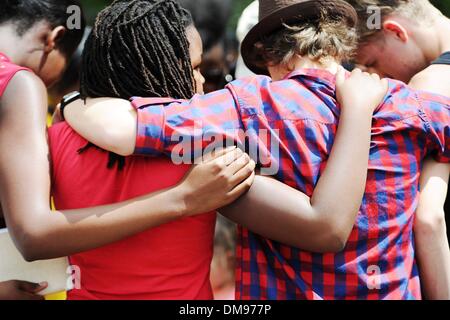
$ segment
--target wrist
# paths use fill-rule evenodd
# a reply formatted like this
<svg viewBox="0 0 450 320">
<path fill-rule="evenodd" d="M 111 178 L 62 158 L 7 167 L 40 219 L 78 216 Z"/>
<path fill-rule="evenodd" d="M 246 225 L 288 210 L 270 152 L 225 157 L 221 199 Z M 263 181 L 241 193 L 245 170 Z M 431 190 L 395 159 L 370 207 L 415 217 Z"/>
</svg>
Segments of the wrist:
<svg viewBox="0 0 450 320">
<path fill-rule="evenodd" d="M 355 122 L 362 124 L 366 124 L 367 123 L 372 124 L 373 113 L 374 112 L 366 108 L 349 108 L 342 111 L 340 116 L 341 122 L 344 118 L 346 120 L 344 121 L 353 124 L 355 124 Z"/>
<path fill-rule="evenodd" d="M 169 195 L 169 200 L 168 200 L 172 209 L 170 210 L 172 211 L 176 214 L 177 218 L 183 218 L 189 216 L 191 213 L 189 209 L 187 204 L 188 202 L 189 193 L 186 187 L 182 184 L 170 190 Z"/>
<path fill-rule="evenodd" d="M 344 104 L 345 107 L 341 108 L 341 113 L 346 114 L 350 114 L 369 115 L 373 115 L 375 107 L 373 107 L 366 102 L 363 102 L 359 103 L 354 101 Z"/>
</svg>

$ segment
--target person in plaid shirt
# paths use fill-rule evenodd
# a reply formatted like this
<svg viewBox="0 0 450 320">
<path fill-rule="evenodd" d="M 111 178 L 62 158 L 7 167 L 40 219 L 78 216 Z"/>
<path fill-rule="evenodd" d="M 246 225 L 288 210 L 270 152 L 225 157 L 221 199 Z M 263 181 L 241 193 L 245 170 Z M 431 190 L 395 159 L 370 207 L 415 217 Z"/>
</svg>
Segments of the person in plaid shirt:
<svg viewBox="0 0 450 320">
<path fill-rule="evenodd" d="M 358 50 L 354 57 L 354 62 L 359 68 L 384 76 L 388 74 L 390 78 L 397 79 L 409 84 L 411 88 L 428 91 L 450 97 L 450 20 L 428 0 L 346 0 L 356 8 L 360 21 L 358 30 L 359 38 Z M 450 165 L 436 162 L 431 158 L 424 166 L 421 177 L 419 208 L 416 213 L 414 230 L 417 256 L 424 298 L 434 300 L 450 300 L 450 235 L 447 231 L 447 227 L 450 223 L 450 193 L 448 193 L 448 182 L 450 174 Z M 375 29 L 365 22 L 374 16 L 373 6 L 379 7 L 381 15 L 381 28 Z"/>
<path fill-rule="evenodd" d="M 207 135 L 230 137 L 239 140 L 232 132 L 240 129 L 249 132 L 249 140 L 257 143 L 260 153 L 270 156 L 270 164 L 278 164 L 277 179 L 307 194 L 311 195 L 324 169 L 334 141 L 341 108 L 336 100 L 335 75 L 342 54 L 351 52 L 356 13 L 341 1 L 260 1 L 261 20 L 243 43 L 243 59 L 254 72 L 269 73 L 273 77 L 258 76 L 235 81 L 224 90 L 204 96 L 195 96 L 189 101 L 166 100 L 162 103 L 155 100 L 138 98 L 132 101 L 138 115 L 137 141 L 130 142 L 127 137 L 133 130 L 123 133 L 122 146 L 114 146 L 114 151 L 129 154 L 130 146 L 135 146 L 135 155 L 153 155 L 171 152 L 178 147 L 179 140 L 173 141 L 172 137 L 179 135 L 197 139 Z M 347 244 L 341 252 L 324 254 L 308 252 L 264 238 L 239 226 L 237 273 L 237 299 L 421 299 L 420 283 L 416 264 L 413 231 L 414 214 L 418 203 L 420 171 L 425 158 L 430 154 L 439 162 L 450 162 L 449 152 L 450 100 L 424 92 L 415 92 L 399 81 L 389 81 L 389 91 L 374 114 L 367 186 L 362 206 Z M 117 102 L 117 108 L 97 123 L 111 124 L 129 121 L 129 108 L 120 109 L 122 102 Z M 280 146 L 280 154 L 271 153 L 270 146 L 259 140 L 257 132 L 266 128 Z M 83 134 L 83 113 L 68 119 L 78 132 L 92 139 L 92 134 Z M 85 108 L 79 102 L 70 108 Z M 336 32 L 345 39 L 337 41 Z M 290 25 L 281 28 L 281 20 Z M 285 204 L 273 202 L 280 208 Z M 296 232 L 291 228 L 283 232 Z"/>
</svg>

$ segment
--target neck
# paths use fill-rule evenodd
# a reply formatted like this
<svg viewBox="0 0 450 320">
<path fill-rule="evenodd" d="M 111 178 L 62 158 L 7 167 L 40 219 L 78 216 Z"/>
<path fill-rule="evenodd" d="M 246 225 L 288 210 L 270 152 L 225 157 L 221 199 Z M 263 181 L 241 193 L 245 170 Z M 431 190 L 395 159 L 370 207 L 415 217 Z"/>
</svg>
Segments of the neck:
<svg viewBox="0 0 450 320">
<path fill-rule="evenodd" d="M 438 30 L 439 50 L 439 55 L 440 55 L 446 52 L 450 51 L 450 19 L 446 17 L 442 16 L 442 20 L 440 22 L 440 26 L 436 27 L 436 30 Z"/>
<path fill-rule="evenodd" d="M 312 60 L 308 58 L 297 56 L 289 63 L 289 66 L 285 66 L 279 65 L 273 67 L 269 67 L 269 71 L 271 76 L 275 81 L 284 79 L 288 74 L 297 70 L 304 69 L 317 69 L 329 71 L 330 73 L 335 74 L 339 71 L 340 64 L 333 58 L 324 59 L 322 62 Z"/>
<path fill-rule="evenodd" d="M 422 50 L 426 59 L 430 64 L 440 56 L 444 53 L 450 51 L 450 19 L 441 14 L 436 8 L 435 17 L 432 23 L 426 27 L 418 26 L 422 31 L 422 36 L 419 41 L 423 46 Z"/>
<path fill-rule="evenodd" d="M 11 24 L 0 25 L 0 51 L 8 57 L 15 64 L 19 65 L 23 65 L 25 58 L 25 54 L 26 50 L 23 51 L 22 40 L 17 34 L 15 27 Z"/>
</svg>

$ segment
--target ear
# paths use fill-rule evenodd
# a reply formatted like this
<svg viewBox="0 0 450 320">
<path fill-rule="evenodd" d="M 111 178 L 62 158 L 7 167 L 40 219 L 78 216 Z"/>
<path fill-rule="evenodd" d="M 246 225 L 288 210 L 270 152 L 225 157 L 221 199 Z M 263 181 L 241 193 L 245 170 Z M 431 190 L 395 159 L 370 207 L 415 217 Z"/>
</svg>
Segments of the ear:
<svg viewBox="0 0 450 320">
<path fill-rule="evenodd" d="M 49 53 L 55 49 L 59 41 L 63 38 L 65 33 L 66 33 L 66 28 L 62 26 L 59 26 L 50 31 L 50 32 L 47 36 L 45 47 L 45 53 Z"/>
<path fill-rule="evenodd" d="M 406 30 L 401 24 L 396 21 L 387 19 L 389 20 L 384 21 L 383 25 L 383 29 L 384 31 L 392 34 L 403 42 L 407 42 L 409 40 L 409 36 L 407 31 Z"/>
</svg>

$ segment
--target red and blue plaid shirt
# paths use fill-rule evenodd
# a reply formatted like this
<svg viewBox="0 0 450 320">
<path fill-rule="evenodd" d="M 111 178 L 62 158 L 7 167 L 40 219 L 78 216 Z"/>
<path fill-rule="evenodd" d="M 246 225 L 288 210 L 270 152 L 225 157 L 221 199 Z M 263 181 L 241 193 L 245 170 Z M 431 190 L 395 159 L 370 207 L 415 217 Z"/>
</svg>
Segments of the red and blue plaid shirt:
<svg viewBox="0 0 450 320">
<path fill-rule="evenodd" d="M 446 98 L 412 90 L 402 83 L 390 81 L 389 93 L 374 114 L 368 180 L 364 200 L 346 248 L 338 254 L 316 254 L 281 244 L 261 237 L 244 228 L 239 228 L 237 256 L 237 299 L 421 299 L 421 291 L 415 252 L 413 233 L 414 214 L 418 204 L 420 172 L 425 158 L 430 154 L 441 162 L 450 162 L 450 101 Z M 270 130 L 280 145 L 280 153 L 270 159 L 280 164 L 277 179 L 311 196 L 331 151 L 339 121 L 340 109 L 335 98 L 335 77 L 326 71 L 314 70 L 301 70 L 293 73 L 282 81 L 274 82 L 268 77 L 254 77 L 234 82 L 224 90 L 202 96 L 196 96 L 190 101 L 135 99 L 134 104 L 138 111 L 137 155 L 152 155 L 172 152 L 180 140 L 170 138 L 177 134 L 192 136 L 200 139 L 200 135 L 217 134 L 230 135 L 230 129 Z"/>
</svg>

